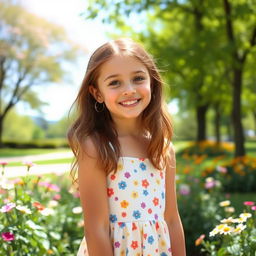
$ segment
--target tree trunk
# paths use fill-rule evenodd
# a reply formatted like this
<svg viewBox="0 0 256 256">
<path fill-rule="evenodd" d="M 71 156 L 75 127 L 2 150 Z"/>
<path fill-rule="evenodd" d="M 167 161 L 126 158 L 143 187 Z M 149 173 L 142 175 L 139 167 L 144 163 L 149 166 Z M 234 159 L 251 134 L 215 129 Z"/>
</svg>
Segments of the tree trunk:
<svg viewBox="0 0 256 256">
<path fill-rule="evenodd" d="M 215 135 L 217 144 L 220 144 L 221 140 L 220 133 L 220 119 L 221 115 L 220 113 L 219 104 L 216 104 L 214 108 L 215 112 L 215 124 L 214 122 L 215 128 Z"/>
<path fill-rule="evenodd" d="M 226 126 L 227 138 L 228 141 L 234 141 L 233 136 L 232 130 L 233 132 L 232 127 L 232 119 L 230 115 L 230 123 L 228 119 L 228 122 L 226 122 Z"/>
<path fill-rule="evenodd" d="M 198 106 L 196 107 L 197 123 L 197 142 L 200 142 L 206 140 L 206 114 L 208 109 L 208 105 L 204 105 L 202 106 Z"/>
<path fill-rule="evenodd" d="M 3 146 L 3 119 L 0 115 L 0 148 L 4 147 Z"/>
<path fill-rule="evenodd" d="M 234 68 L 233 73 L 233 79 L 234 79 L 232 84 L 233 86 L 233 91 L 232 116 L 232 120 L 234 131 L 235 152 L 235 157 L 241 156 L 245 156 L 245 150 L 244 143 L 245 139 L 244 138 L 244 134 L 241 117 L 241 103 L 242 83 L 242 67 L 243 63 L 239 68 Z"/>
<path fill-rule="evenodd" d="M 254 133 L 256 137 L 256 111 L 252 111 L 252 112 L 254 119 L 254 123 L 255 127 L 254 130 L 255 130 Z"/>
</svg>

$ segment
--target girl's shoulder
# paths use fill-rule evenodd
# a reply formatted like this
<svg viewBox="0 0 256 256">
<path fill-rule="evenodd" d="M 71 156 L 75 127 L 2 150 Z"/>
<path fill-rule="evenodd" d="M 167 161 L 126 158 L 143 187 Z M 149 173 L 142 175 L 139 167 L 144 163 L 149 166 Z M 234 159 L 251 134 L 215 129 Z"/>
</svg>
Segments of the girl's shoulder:
<svg viewBox="0 0 256 256">
<path fill-rule="evenodd" d="M 98 152 L 95 144 L 91 136 L 87 136 L 83 142 L 82 145 L 82 155 L 86 154 L 88 156 L 92 158 L 97 158 L 98 156 Z"/>
</svg>

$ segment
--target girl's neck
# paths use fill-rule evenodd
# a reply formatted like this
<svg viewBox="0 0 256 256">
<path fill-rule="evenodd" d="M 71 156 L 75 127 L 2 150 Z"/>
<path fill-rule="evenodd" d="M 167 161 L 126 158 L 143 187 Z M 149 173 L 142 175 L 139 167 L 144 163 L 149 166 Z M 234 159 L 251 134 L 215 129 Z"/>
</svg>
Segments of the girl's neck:
<svg viewBox="0 0 256 256">
<path fill-rule="evenodd" d="M 134 119 L 132 120 L 115 120 L 115 127 L 119 138 L 126 137 L 133 137 L 142 136 L 143 132 L 138 119 Z"/>
</svg>

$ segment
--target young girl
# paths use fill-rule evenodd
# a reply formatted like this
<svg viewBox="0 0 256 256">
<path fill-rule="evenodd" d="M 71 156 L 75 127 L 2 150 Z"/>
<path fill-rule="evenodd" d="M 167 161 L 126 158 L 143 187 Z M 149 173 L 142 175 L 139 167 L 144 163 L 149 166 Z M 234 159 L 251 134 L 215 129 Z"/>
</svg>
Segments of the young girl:
<svg viewBox="0 0 256 256">
<path fill-rule="evenodd" d="M 185 256 L 184 234 L 177 207 L 175 187 L 175 153 L 171 140 L 173 132 L 172 125 L 164 106 L 162 91 L 163 84 L 158 71 L 152 59 L 141 46 L 130 39 L 119 39 L 107 43 L 98 48 L 90 58 L 85 77 L 75 102 L 78 110 L 77 118 L 68 133 L 70 145 L 76 157 L 78 169 L 78 185 L 84 220 L 84 237 L 81 243 L 77 256 L 119 256 L 123 255 L 136 256 Z"/>
</svg>

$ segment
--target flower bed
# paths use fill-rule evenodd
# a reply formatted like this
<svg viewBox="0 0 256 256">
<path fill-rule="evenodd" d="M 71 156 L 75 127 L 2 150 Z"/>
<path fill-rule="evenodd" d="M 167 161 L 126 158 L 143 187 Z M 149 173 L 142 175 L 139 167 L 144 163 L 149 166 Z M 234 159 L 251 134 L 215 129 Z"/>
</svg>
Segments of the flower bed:
<svg viewBox="0 0 256 256">
<path fill-rule="evenodd" d="M 0 255 L 18 255 L 22 256 L 35 255 L 75 255 L 83 235 L 83 231 L 82 210 L 79 206 L 79 194 L 69 189 L 67 176 L 63 175 L 59 176 L 53 175 L 47 175 L 43 178 L 42 176 L 28 176 L 21 178 L 7 180 L 2 177 L 0 181 Z M 28 165 L 28 172 L 30 167 Z"/>
</svg>

